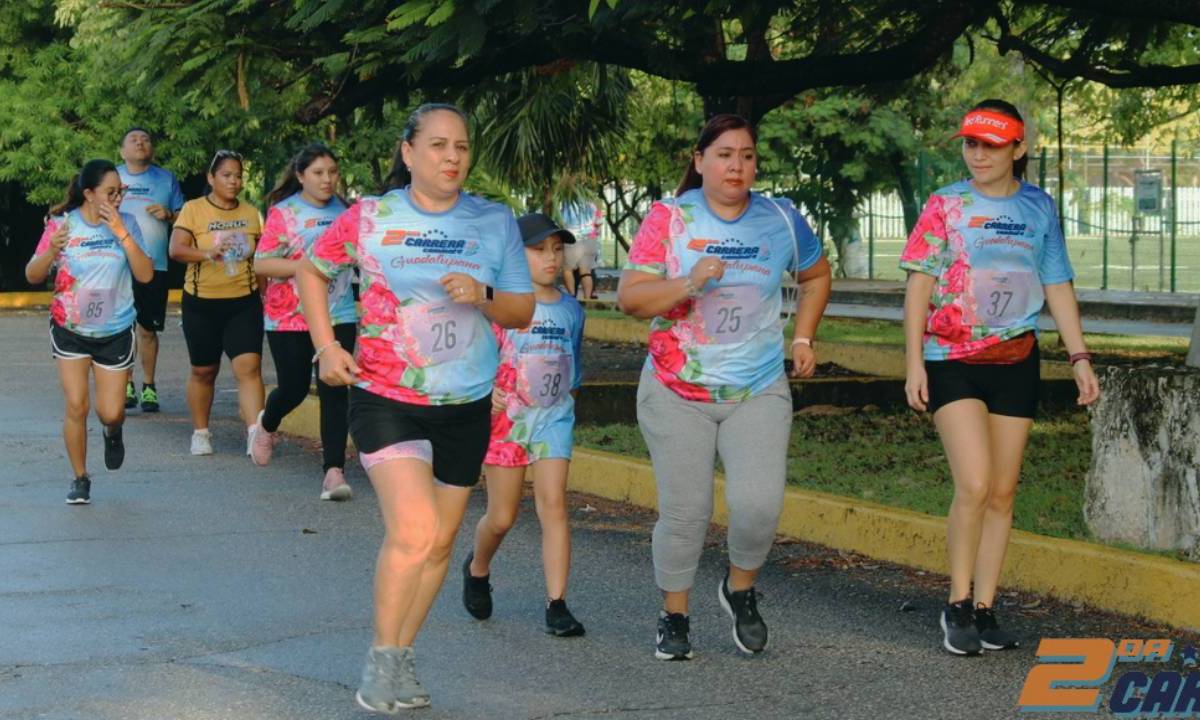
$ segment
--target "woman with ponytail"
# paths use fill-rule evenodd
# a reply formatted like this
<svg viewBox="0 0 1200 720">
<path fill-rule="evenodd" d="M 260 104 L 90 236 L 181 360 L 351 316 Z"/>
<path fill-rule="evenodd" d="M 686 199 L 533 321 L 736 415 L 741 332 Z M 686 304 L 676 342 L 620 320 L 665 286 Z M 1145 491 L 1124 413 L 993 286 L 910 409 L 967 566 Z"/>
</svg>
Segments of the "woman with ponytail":
<svg viewBox="0 0 1200 720">
<path fill-rule="evenodd" d="M 53 208 L 34 255 L 26 267 L 26 279 L 32 284 L 41 284 L 56 267 L 50 323 L 51 344 L 65 398 L 64 441 L 75 478 L 66 500 L 68 504 L 90 504 L 91 481 L 86 466 L 87 436 L 86 420 L 89 408 L 89 370 L 94 378 L 96 414 L 103 426 L 105 467 L 112 471 L 122 466 L 125 452 L 122 431 L 125 414 L 125 385 L 136 356 L 133 280 L 148 282 L 154 275 L 153 263 L 144 247 L 139 226 L 131 216 L 118 212 L 123 188 L 116 167 L 108 160 L 92 160 L 85 164 L 69 185 L 65 200 Z"/>
<path fill-rule="evenodd" d="M 1100 391 L 1083 338 L 1070 264 L 1054 201 L 1042 190 L 1022 180 L 1027 160 L 1024 123 L 1016 107 L 1002 100 L 985 100 L 967 112 L 955 137 L 962 137 L 962 156 L 971 177 L 933 192 L 901 255 L 900 267 L 908 271 L 904 318 L 907 364 L 906 393 L 909 406 L 930 413 L 943 443 L 955 488 L 948 519 L 950 592 L 940 617 L 944 649 L 955 655 L 969 655 L 1018 647 L 1018 638 L 999 626 L 993 606 L 1011 528 L 1013 505 L 1025 448 L 1038 405 L 1040 362 L 1036 336 L 1038 315 L 1047 304 L 1070 356 L 1082 406 L 1096 401 Z"/>
<path fill-rule="evenodd" d="M 314 143 L 302 149 L 288 165 L 275 188 L 267 195 L 268 213 L 254 259 L 255 272 L 267 278 L 264 296 L 264 324 L 279 383 L 267 398 L 263 411 L 259 414 L 251 450 L 252 460 L 259 465 L 266 465 L 271 457 L 279 423 L 307 397 L 314 373 L 314 350 L 296 284 L 296 272 L 310 246 L 347 207 L 337 193 L 340 178 L 337 159 L 328 147 Z M 343 476 L 347 438 L 348 388 L 331 386 L 317 378 L 324 477 L 320 496 L 322 500 L 348 500 L 353 492 Z M 351 353 L 354 349 L 357 315 L 351 284 L 354 270 L 347 268 L 334 276 L 328 294 L 328 310 L 336 340 Z"/>
<path fill-rule="evenodd" d="M 379 712 L 429 705 L 430 697 L 416 677 L 413 643 L 444 580 L 454 542 L 472 489 L 479 479 L 491 430 L 491 396 L 499 360 L 498 342 L 490 323 L 506 328 L 527 327 L 535 310 L 532 286 L 518 225 L 509 208 L 462 192 L 472 158 L 467 119 L 457 107 L 438 104 L 418 107 L 406 123 L 396 165 L 388 176 L 392 191 L 354 203 L 311 245 L 297 272 L 302 307 L 319 363 L 319 378 L 331 385 L 350 385 L 349 429 L 378 499 L 386 530 L 375 570 L 375 630 L 356 700 L 364 707 Z M 362 316 L 353 354 L 337 337 L 329 310 L 330 285 L 354 266 L 361 271 Z"/>
<path fill-rule="evenodd" d="M 637 232 L 618 289 L 619 308 L 636 318 L 650 320 L 649 355 L 638 386 L 637 421 L 650 451 L 656 480 L 659 516 L 651 539 L 655 578 L 664 599 L 657 626 L 655 656 L 663 661 L 691 659 L 689 600 L 713 510 L 714 462 L 719 453 L 726 472 L 726 495 L 729 507 L 728 569 L 717 590 L 718 600 L 732 621 L 732 636 L 739 650 L 750 655 L 764 651 L 768 641 L 767 625 L 758 613 L 754 582 L 771 548 L 783 500 L 793 401 L 784 369 L 785 351 L 798 378 L 812 375 L 816 363 L 812 340 L 829 298 L 831 273 L 820 243 L 791 201 L 771 199 L 752 191 L 757 169 L 756 132 L 748 120 L 734 115 L 715 115 L 702 130 L 674 199 L 655 203 Z M 793 339 L 786 343 L 781 324 L 781 283 L 788 272 L 799 282 Z"/>
</svg>

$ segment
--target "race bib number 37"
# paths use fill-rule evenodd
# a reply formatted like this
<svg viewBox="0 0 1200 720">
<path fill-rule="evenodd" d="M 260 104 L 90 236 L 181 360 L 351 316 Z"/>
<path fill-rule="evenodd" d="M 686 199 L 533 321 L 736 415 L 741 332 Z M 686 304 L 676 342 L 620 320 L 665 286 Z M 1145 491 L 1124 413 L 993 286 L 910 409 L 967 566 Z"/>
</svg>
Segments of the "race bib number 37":
<svg viewBox="0 0 1200 720">
<path fill-rule="evenodd" d="M 1031 312 L 1031 299 L 1040 305 L 1042 292 L 1040 282 L 1036 274 L 1028 271 L 982 270 L 972 272 L 973 292 L 977 319 L 985 325 L 998 328 L 1010 327 L 1022 321 Z"/>
</svg>

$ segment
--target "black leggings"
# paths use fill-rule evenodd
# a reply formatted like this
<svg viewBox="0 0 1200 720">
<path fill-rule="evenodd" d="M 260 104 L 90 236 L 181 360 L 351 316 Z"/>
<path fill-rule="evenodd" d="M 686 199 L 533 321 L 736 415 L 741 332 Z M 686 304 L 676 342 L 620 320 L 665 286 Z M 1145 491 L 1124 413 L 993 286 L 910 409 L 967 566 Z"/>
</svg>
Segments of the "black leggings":
<svg viewBox="0 0 1200 720">
<path fill-rule="evenodd" d="M 276 370 L 278 385 L 267 397 L 261 423 L 265 430 L 275 432 L 285 416 L 301 404 L 310 391 L 314 366 L 311 360 L 314 350 L 309 333 L 300 331 L 268 331 L 267 339 Z M 320 433 L 323 449 L 323 469 L 344 468 L 348 429 L 348 389 L 344 387 L 331 387 L 318 378 L 316 382 L 320 408 Z M 354 350 L 357 328 L 352 322 L 334 325 L 334 335 L 344 350 L 350 352 Z"/>
</svg>

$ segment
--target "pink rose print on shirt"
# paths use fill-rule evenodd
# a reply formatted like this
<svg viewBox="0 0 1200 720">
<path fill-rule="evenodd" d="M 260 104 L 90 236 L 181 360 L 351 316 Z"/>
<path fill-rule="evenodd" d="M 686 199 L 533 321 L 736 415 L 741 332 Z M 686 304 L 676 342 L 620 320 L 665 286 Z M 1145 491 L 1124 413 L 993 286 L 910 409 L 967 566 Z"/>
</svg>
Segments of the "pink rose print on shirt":
<svg viewBox="0 0 1200 720">
<path fill-rule="evenodd" d="M 910 236 L 901 257 L 901 263 L 920 262 L 939 251 L 942 245 L 937 241 L 947 239 L 947 232 L 944 220 L 943 207 L 943 198 L 938 195 L 932 195 L 929 200 Z"/>
<path fill-rule="evenodd" d="M 272 283 L 267 290 L 264 311 L 268 318 L 278 323 L 283 321 L 298 312 L 300 301 L 290 282 Z"/>
<path fill-rule="evenodd" d="M 666 260 L 666 246 L 669 236 L 670 210 L 660 203 L 656 203 L 643 221 L 636 234 L 628 255 L 629 264 L 640 265 L 652 265 L 662 263 Z"/>
<path fill-rule="evenodd" d="M 955 224 L 961 221 L 963 216 L 962 212 L 963 200 L 962 196 L 950 196 L 942 199 L 942 209 L 945 219 L 945 224 L 950 225 Z"/>
<path fill-rule="evenodd" d="M 391 324 L 397 321 L 399 302 L 393 293 L 381 282 L 373 282 L 362 292 L 361 301 L 363 313 L 363 324 L 370 325 L 384 325 Z"/>
<path fill-rule="evenodd" d="M 491 428 L 488 451 L 484 463 L 508 467 L 519 467 L 529 464 L 529 458 L 524 448 L 520 445 L 509 440 L 508 438 L 514 424 L 512 419 L 506 411 L 492 414 Z"/>
<path fill-rule="evenodd" d="M 513 363 L 507 360 L 499 365 L 494 383 L 495 387 L 506 393 L 512 394 L 516 388 L 517 378 L 517 372 Z"/>
<path fill-rule="evenodd" d="M 948 304 L 938 309 L 930 316 L 927 327 L 930 334 L 936 337 L 937 341 L 942 344 L 957 344 L 971 340 L 971 327 L 963 324 L 963 316 L 961 308 L 953 304 Z"/>
<path fill-rule="evenodd" d="M 681 348 L 678 341 L 669 330 L 650 332 L 648 344 L 649 353 L 655 364 L 660 370 L 674 375 L 681 371 L 687 362 L 687 356 Z"/>
<path fill-rule="evenodd" d="M 961 255 L 947 270 L 945 276 L 946 284 L 945 293 L 958 295 L 965 292 L 966 279 L 971 267 Z"/>
<path fill-rule="evenodd" d="M 67 322 L 67 313 L 62 300 L 56 296 L 52 301 L 50 307 L 51 318 L 54 323 L 61 327 L 65 327 Z"/>
</svg>

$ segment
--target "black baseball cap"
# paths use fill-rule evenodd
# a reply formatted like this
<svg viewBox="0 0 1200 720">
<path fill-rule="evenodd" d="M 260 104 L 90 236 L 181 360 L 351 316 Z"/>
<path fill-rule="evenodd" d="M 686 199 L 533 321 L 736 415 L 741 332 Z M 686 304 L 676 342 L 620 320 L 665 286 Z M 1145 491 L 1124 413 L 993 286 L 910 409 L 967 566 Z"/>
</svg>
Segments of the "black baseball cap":
<svg viewBox="0 0 1200 720">
<path fill-rule="evenodd" d="M 529 213 L 518 218 L 517 221 L 522 237 L 525 246 L 532 246 L 540 244 L 545 238 L 558 233 L 565 244 L 574 244 L 576 240 L 572 233 L 559 227 L 548 217 L 542 213 Z"/>
</svg>

